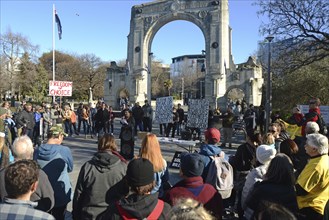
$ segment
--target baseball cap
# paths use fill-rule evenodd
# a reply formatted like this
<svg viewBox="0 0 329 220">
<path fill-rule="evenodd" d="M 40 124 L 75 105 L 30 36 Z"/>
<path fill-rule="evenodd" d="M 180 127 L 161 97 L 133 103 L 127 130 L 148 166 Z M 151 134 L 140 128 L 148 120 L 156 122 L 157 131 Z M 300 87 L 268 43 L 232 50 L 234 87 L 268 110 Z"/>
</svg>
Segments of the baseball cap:
<svg viewBox="0 0 329 220">
<path fill-rule="evenodd" d="M 66 138 L 68 135 L 68 134 L 64 132 L 64 130 L 62 126 L 63 125 L 58 124 L 53 126 L 52 126 L 49 131 L 50 134 L 52 135 L 56 135 L 63 134 Z"/>
</svg>

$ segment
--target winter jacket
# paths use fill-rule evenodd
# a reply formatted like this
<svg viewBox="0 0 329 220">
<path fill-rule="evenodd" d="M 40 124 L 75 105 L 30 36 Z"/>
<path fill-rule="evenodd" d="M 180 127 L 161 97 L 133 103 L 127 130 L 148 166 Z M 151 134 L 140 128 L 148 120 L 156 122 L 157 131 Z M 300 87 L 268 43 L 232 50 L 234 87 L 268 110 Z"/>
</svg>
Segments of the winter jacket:
<svg viewBox="0 0 329 220">
<path fill-rule="evenodd" d="M 25 124 L 26 126 L 26 128 L 32 130 L 34 128 L 35 124 L 35 119 L 34 114 L 31 110 L 31 112 L 26 112 L 28 111 L 24 110 L 23 111 L 19 113 L 16 121 L 18 125 L 18 127 L 24 127 Z"/>
<path fill-rule="evenodd" d="M 30 200 L 33 202 L 38 202 L 38 205 L 34 208 L 36 209 L 47 212 L 51 210 L 54 206 L 55 201 L 54 200 L 54 192 L 49 181 L 47 176 L 44 171 L 40 170 L 39 169 L 39 174 L 38 183 L 36 191 L 32 194 Z M 5 169 L 0 170 L 0 193 L 2 202 L 7 195 L 7 193 L 5 187 Z"/>
<path fill-rule="evenodd" d="M 253 191 L 255 183 L 263 181 L 263 177 L 266 173 L 267 172 L 268 164 L 264 164 L 250 171 L 251 172 L 247 175 L 245 183 L 242 191 L 241 200 L 241 205 L 244 210 L 245 210 L 244 214 L 247 219 L 251 219 L 253 211 L 251 209 L 247 208 L 245 203 L 247 199 L 249 194 Z"/>
<path fill-rule="evenodd" d="M 320 108 L 316 107 L 317 108 L 310 108 L 308 113 L 305 114 L 305 118 L 304 122 L 302 126 L 302 136 L 305 136 L 306 135 L 305 130 L 307 122 L 311 121 L 313 122 L 317 122 L 318 118 L 318 115 L 321 115 Z"/>
<path fill-rule="evenodd" d="M 118 200 L 120 205 L 128 214 L 137 219 L 143 219 L 148 217 L 152 212 L 156 206 L 156 205 L 158 201 L 158 193 L 154 193 L 156 194 L 142 195 L 133 194 L 124 199 Z M 111 203 L 108 208 L 105 212 L 98 216 L 97 220 L 120 220 L 122 219 L 117 208 L 115 203 Z M 169 204 L 165 203 L 164 202 L 164 207 L 160 216 L 158 219 L 160 220 L 169 219 L 167 217 L 169 213 L 171 208 Z"/>
<path fill-rule="evenodd" d="M 264 181 L 256 183 L 253 190 L 247 198 L 246 205 L 256 213 L 258 213 L 262 208 L 261 203 L 262 201 L 280 204 L 281 205 L 289 210 L 294 213 L 298 212 L 297 200 L 295 191 L 294 186 L 269 182 L 265 180 Z"/>
<path fill-rule="evenodd" d="M 97 152 L 91 160 L 86 162 L 81 168 L 78 178 L 77 183 L 75 190 L 73 202 L 73 218 L 78 220 L 89 219 L 95 219 L 101 213 L 105 211 L 108 206 L 106 202 L 106 194 L 108 190 L 122 179 L 126 173 L 127 165 L 126 163 L 122 161 L 119 157 L 113 154 L 109 151 L 110 152 Z"/>
<path fill-rule="evenodd" d="M 202 155 L 202 159 L 204 163 L 205 167 L 202 174 L 203 179 L 205 179 L 208 173 L 209 168 L 211 160 L 210 156 L 215 156 L 220 154 L 222 150 L 218 146 L 209 144 L 202 144 L 200 148 L 200 150 L 199 155 L 200 153 Z"/>
<path fill-rule="evenodd" d="M 221 219 L 222 212 L 223 210 L 222 197 L 212 185 L 203 182 L 201 175 L 196 177 L 188 177 L 182 180 L 175 185 L 166 194 L 163 200 L 167 202 L 171 205 L 175 205 L 175 201 L 179 198 L 191 198 L 203 204 L 206 210 L 210 211 L 217 219 Z"/>
<path fill-rule="evenodd" d="M 53 189 L 55 198 L 55 207 L 59 207 L 64 206 L 71 201 L 72 193 L 72 187 L 70 181 L 69 174 L 67 174 L 73 170 L 73 159 L 71 151 L 68 147 L 60 145 L 54 144 L 42 144 L 35 150 L 34 155 L 34 160 L 36 160 L 40 166 L 42 170 L 46 173 Z"/>
</svg>

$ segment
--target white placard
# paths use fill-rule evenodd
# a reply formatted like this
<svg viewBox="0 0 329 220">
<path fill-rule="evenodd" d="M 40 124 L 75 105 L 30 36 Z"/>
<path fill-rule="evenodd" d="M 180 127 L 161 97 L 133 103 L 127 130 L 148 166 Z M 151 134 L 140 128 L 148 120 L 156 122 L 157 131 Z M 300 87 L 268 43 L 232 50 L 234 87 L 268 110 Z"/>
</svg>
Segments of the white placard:
<svg viewBox="0 0 329 220">
<path fill-rule="evenodd" d="M 73 83 L 68 81 L 49 81 L 49 96 L 72 96 L 72 87 Z"/>
</svg>

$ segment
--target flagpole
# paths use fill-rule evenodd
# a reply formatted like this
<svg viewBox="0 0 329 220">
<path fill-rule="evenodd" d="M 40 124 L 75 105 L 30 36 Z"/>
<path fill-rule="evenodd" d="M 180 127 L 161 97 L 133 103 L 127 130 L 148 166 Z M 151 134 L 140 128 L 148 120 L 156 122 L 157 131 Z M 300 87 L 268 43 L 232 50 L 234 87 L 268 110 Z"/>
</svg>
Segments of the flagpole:
<svg viewBox="0 0 329 220">
<path fill-rule="evenodd" d="M 53 31 L 51 32 L 53 32 L 52 39 L 53 55 L 53 75 L 52 80 L 55 81 L 55 5 L 53 4 L 52 20 L 52 27 Z M 53 102 L 55 102 L 55 96 L 53 96 Z"/>
</svg>

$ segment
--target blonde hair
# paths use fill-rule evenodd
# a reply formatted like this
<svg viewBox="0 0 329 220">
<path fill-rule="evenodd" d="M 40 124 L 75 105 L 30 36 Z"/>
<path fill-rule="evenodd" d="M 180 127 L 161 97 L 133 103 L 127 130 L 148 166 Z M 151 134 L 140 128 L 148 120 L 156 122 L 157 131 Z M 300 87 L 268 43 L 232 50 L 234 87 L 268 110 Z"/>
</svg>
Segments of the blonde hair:
<svg viewBox="0 0 329 220">
<path fill-rule="evenodd" d="M 150 133 L 146 135 L 142 141 L 141 146 L 140 153 L 140 157 L 143 158 L 147 159 L 153 164 L 154 172 L 159 172 L 165 169 L 165 164 L 162 155 L 159 142 L 158 141 L 157 136 L 154 134 Z"/>
<path fill-rule="evenodd" d="M 170 214 L 170 219 L 173 220 L 211 220 L 215 219 L 203 206 L 202 204 L 190 198 L 183 198 L 177 200 L 175 206 L 172 207 Z"/>
<path fill-rule="evenodd" d="M 275 144 L 275 139 L 272 133 L 266 133 L 263 138 L 263 142 L 264 144 L 269 145 Z"/>
</svg>

